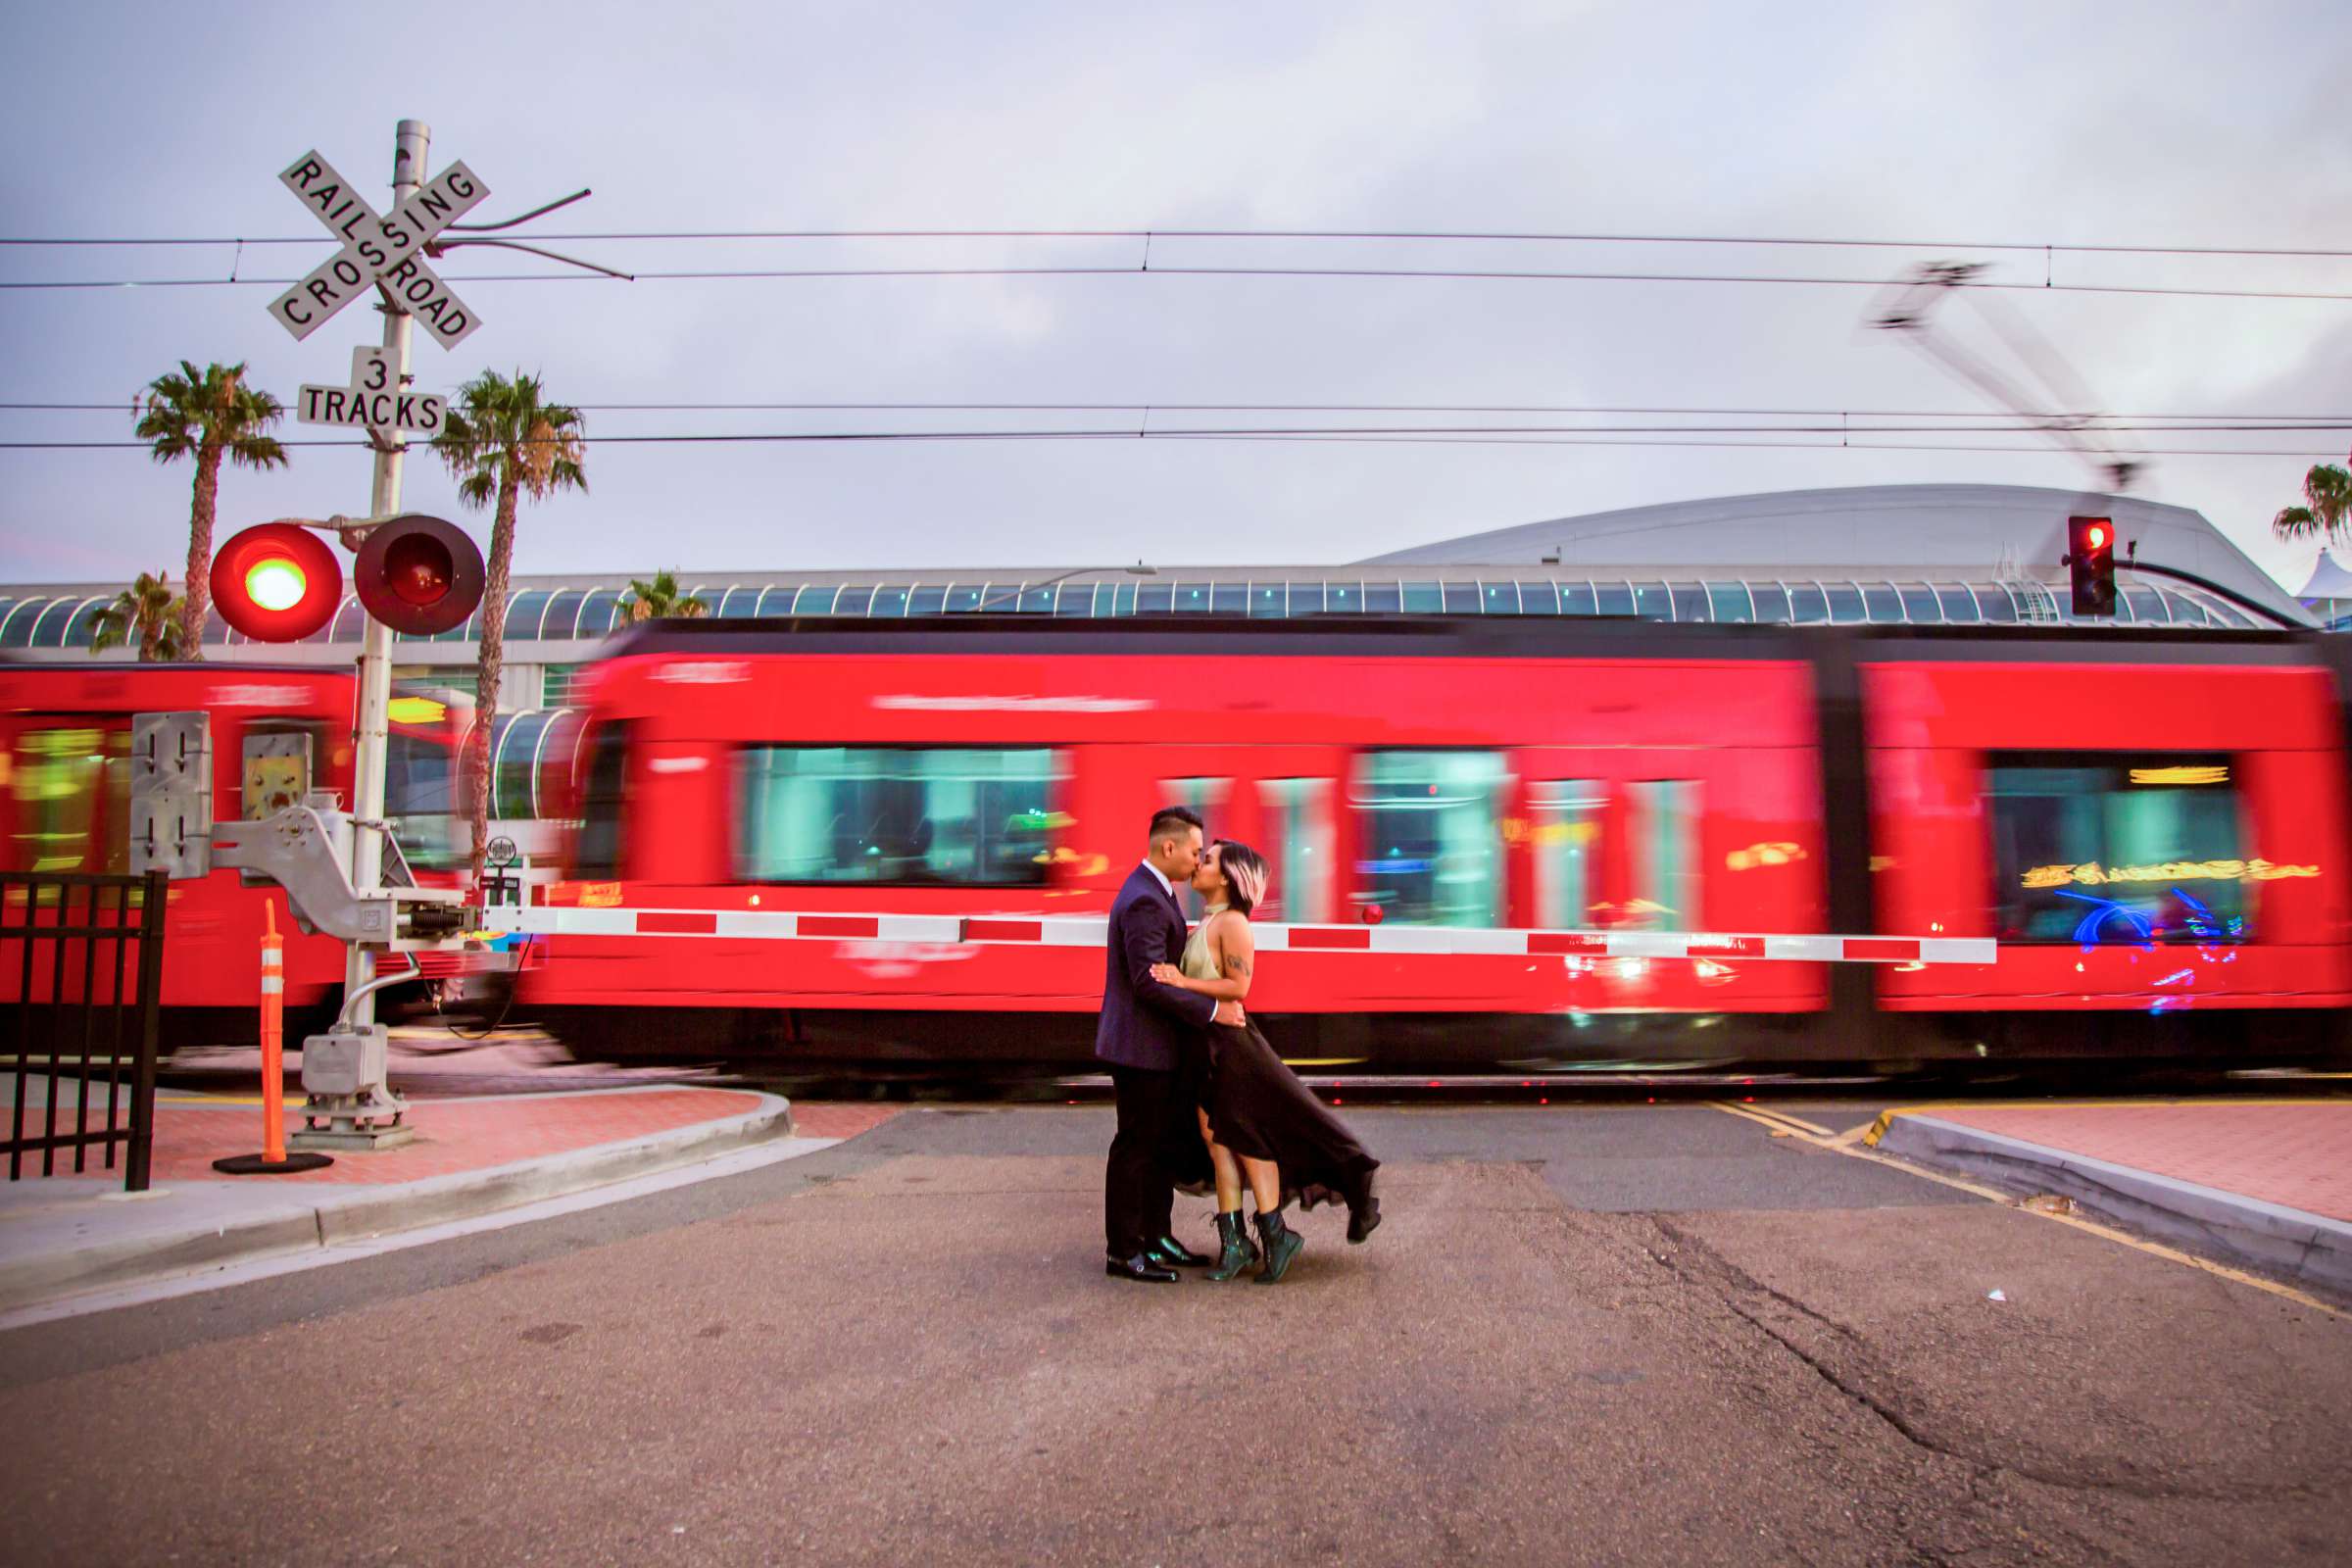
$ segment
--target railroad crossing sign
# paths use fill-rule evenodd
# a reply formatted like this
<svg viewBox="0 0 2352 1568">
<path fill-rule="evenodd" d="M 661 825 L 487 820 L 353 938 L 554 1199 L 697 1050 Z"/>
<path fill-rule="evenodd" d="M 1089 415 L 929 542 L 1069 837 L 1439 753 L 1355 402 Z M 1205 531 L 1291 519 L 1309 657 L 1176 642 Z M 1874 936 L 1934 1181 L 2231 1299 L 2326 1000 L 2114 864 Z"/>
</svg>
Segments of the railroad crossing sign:
<svg viewBox="0 0 2352 1568">
<path fill-rule="evenodd" d="M 295 416 L 299 421 L 372 429 L 376 431 L 409 430 L 430 438 L 440 433 L 446 417 L 445 400 L 437 395 L 403 390 L 391 354 L 378 346 L 364 346 L 354 349 L 352 378 L 349 387 L 303 384 Z"/>
<path fill-rule="evenodd" d="M 356 188 L 313 149 L 281 172 L 280 179 L 329 231 L 346 241 L 344 248 L 272 302 L 270 311 L 298 342 L 351 302 L 380 284 L 404 310 L 425 325 L 445 349 L 453 349 L 477 327 L 480 319 L 424 262 L 424 244 L 489 195 L 488 187 L 460 160 L 420 186 L 388 217 L 379 217 Z"/>
</svg>

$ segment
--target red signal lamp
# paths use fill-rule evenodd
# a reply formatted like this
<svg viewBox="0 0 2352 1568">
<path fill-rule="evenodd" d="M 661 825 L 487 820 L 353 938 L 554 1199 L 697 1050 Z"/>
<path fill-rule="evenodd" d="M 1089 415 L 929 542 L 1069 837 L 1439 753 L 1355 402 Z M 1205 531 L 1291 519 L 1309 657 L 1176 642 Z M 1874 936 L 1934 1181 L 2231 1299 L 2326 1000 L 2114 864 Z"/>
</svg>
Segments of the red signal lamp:
<svg viewBox="0 0 2352 1568">
<path fill-rule="evenodd" d="M 214 607 L 230 627 L 255 641 L 276 643 L 299 641 L 325 628 L 342 602 L 343 575 L 331 550 L 321 537 L 296 524 L 272 522 L 245 528 L 215 550 L 208 582 Z"/>
<path fill-rule="evenodd" d="M 373 527 L 360 549 L 354 574 L 356 592 L 369 614 L 396 632 L 426 637 L 464 625 L 480 603 L 486 581 L 481 552 L 464 531 L 438 517 L 410 513 Z"/>
<path fill-rule="evenodd" d="M 2114 533 L 2112 518 L 2101 516 L 2073 516 L 2068 519 L 2068 551 L 2064 563 L 2069 567 L 2073 612 L 2079 617 L 2105 617 L 2117 613 L 2117 593 L 2113 551 Z"/>
</svg>

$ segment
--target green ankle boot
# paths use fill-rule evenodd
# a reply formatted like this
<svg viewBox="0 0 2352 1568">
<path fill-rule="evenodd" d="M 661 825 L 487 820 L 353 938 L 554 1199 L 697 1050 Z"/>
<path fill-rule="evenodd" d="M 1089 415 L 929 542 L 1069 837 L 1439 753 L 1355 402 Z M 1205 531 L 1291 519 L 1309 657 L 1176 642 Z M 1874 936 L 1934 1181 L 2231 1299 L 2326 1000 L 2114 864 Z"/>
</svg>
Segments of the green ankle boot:
<svg viewBox="0 0 2352 1568">
<path fill-rule="evenodd" d="M 1263 1252 L 1263 1265 L 1254 1278 L 1255 1284 L 1279 1283 L 1305 1243 L 1303 1237 L 1288 1228 L 1278 1210 L 1272 1213 L 1259 1212 L 1254 1219 Z"/>
<path fill-rule="evenodd" d="M 1259 1259 L 1258 1248 L 1249 1238 L 1241 1213 L 1237 1210 L 1215 1214 L 1214 1221 L 1220 1242 L 1220 1252 L 1215 1266 L 1203 1277 L 1212 1281 L 1230 1280 Z"/>
</svg>

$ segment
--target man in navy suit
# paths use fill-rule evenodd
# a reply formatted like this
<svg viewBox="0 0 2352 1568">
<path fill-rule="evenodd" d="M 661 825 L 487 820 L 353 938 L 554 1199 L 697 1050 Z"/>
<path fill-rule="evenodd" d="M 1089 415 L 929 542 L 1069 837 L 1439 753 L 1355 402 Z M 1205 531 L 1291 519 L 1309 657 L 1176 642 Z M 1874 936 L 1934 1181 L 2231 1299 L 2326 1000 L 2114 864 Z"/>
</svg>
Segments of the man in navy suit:
<svg viewBox="0 0 2352 1568">
<path fill-rule="evenodd" d="M 1173 1185 L 1164 1151 L 1200 1145 L 1197 1109 L 1207 1051 L 1203 1030 L 1212 1022 L 1240 1024 L 1244 1018 L 1238 1003 L 1216 1001 L 1152 980 L 1152 965 L 1178 962 L 1188 933 L 1173 887 L 1189 881 L 1200 858 L 1203 828 L 1197 814 L 1179 806 L 1156 810 L 1150 823 L 1148 858 L 1125 879 L 1109 916 L 1105 985 L 1095 1054 L 1108 1063 L 1115 1087 L 1117 1129 L 1108 1156 L 1105 1197 L 1107 1275 L 1142 1282 L 1174 1283 L 1180 1266 L 1204 1266 L 1212 1260 L 1185 1249 L 1172 1235 Z"/>
</svg>

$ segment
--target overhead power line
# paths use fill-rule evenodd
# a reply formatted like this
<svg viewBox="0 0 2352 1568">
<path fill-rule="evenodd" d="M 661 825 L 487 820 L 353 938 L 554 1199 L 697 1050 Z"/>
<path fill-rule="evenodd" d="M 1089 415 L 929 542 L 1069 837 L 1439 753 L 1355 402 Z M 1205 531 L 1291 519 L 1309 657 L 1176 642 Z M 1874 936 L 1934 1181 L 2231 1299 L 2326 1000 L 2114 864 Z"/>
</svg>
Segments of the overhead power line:
<svg viewBox="0 0 2352 1568">
<path fill-rule="evenodd" d="M 681 412 L 1016 412 L 1167 414 L 1232 413 L 1457 414 L 1798 417 L 1848 419 L 1888 418 L 1980 419 L 2003 416 L 1981 409 L 1962 410 L 1500 404 L 1320 403 L 1192 403 L 1132 400 L 1121 402 L 1027 401 L 956 402 L 942 401 L 812 401 L 579 402 L 569 405 L 588 413 Z M 2215 428 L 2237 428 L 2244 421 L 2285 421 L 2280 428 L 2352 428 L 2352 414 L 2241 412 L 2115 413 L 2052 410 L 2024 412 L 2017 418 L 2149 421 L 2226 421 Z M 137 404 L 135 399 L 114 402 L 0 402 L 0 411 L 125 414 Z"/>
<path fill-rule="evenodd" d="M 2327 248 L 2128 244 L 2010 240 L 1922 240 L 1838 236 L 1703 235 L 1514 230 L 1147 228 L 1035 228 L 990 229 L 915 228 L 911 229 L 715 229 L 590 231 L 543 234 L 550 241 L 695 242 L 872 241 L 918 239 L 1020 240 L 1125 240 L 1345 241 L 1615 244 L 2008 252 L 2012 253 L 2352 259 L 2352 250 Z M 0 246 L 109 248 L 321 245 L 333 242 L 310 235 L 172 237 L 0 236 Z"/>
<path fill-rule="evenodd" d="M 1140 266 L 856 269 L 775 269 L 638 271 L 626 281 L 682 281 L 913 277 L 989 277 L 1119 275 L 1532 281 L 1815 286 L 1886 288 L 1886 278 L 1759 274 L 1515 270 L 1447 269 L 1174 267 Z M 2352 292 L 2336 291 L 1982 280 L 1972 288 L 2051 293 L 2318 301 L 2352 301 Z M 0 282 L 0 290 L 19 291 L 293 286 L 299 277 L 263 278 L 53 279 Z M 449 283 L 598 283 L 617 280 L 611 277 L 545 273 L 444 274 Z"/>
<path fill-rule="evenodd" d="M 590 446 L 914 444 L 1015 441 L 1289 441 L 1434 444 L 1743 447 L 1812 451 L 1876 450 L 2048 453 L 2041 444 L 1889 443 L 1856 438 L 1876 435 L 1973 433 L 1948 427 L 1845 429 L 1841 427 L 1565 427 L 1464 426 L 1458 427 L 1188 428 L 752 432 L 694 432 L 568 437 Z M 151 443 L 137 440 L 0 440 L 0 450 L 150 450 Z M 2309 449 L 2146 448 L 2155 455 L 2307 459 Z M 282 440 L 288 448 L 368 447 L 364 441 L 328 437 Z M 1984 433 L 2019 434 L 2014 426 L 1983 426 Z M 1720 439 L 1730 435 L 1784 437 L 1778 440 Z"/>
</svg>

